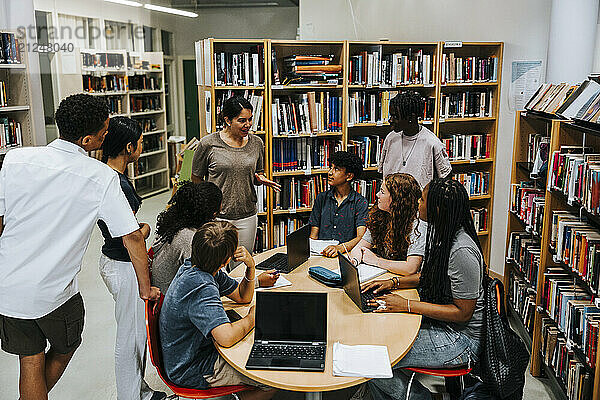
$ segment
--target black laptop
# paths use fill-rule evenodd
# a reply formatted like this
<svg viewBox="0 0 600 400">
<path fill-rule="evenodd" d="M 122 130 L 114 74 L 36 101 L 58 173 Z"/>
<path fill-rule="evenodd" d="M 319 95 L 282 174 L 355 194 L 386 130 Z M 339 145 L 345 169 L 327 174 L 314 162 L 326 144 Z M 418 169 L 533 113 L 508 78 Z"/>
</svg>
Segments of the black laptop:
<svg viewBox="0 0 600 400">
<path fill-rule="evenodd" d="M 371 291 L 361 292 L 358 268 L 351 263 L 343 254 L 338 252 L 338 258 L 342 283 L 345 293 L 348 295 L 361 311 L 366 312 L 371 312 L 378 307 L 368 305 L 368 301 L 374 299 L 375 297 Z"/>
<path fill-rule="evenodd" d="M 256 292 L 255 329 L 254 343 L 245 369 L 292 370 L 317 371 L 324 371 L 325 361 L 327 330 L 327 293 L 291 292 Z"/>
<path fill-rule="evenodd" d="M 306 225 L 301 228 L 291 233 L 286 236 L 287 249 L 287 253 L 277 253 L 255 266 L 257 267 L 255 268 L 263 270 L 276 269 L 283 273 L 289 273 L 309 259 L 310 255 L 310 247 L 309 243 L 310 225 Z"/>
</svg>

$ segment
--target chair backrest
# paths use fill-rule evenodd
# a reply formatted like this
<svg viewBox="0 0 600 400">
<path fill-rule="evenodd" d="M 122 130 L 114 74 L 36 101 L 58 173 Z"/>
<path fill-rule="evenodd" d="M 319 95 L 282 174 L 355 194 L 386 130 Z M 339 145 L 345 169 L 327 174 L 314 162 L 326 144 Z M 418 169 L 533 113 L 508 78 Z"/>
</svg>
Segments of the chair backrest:
<svg viewBox="0 0 600 400">
<path fill-rule="evenodd" d="M 145 300 L 146 327 L 148 342 L 148 349 L 150 354 L 150 358 L 158 373 L 162 380 L 169 386 L 172 384 L 167 377 L 163 368 L 162 355 L 162 350 L 160 342 L 159 325 L 159 321 L 160 311 L 164 300 L 164 296 L 161 292 L 160 299 L 157 301 Z"/>
</svg>

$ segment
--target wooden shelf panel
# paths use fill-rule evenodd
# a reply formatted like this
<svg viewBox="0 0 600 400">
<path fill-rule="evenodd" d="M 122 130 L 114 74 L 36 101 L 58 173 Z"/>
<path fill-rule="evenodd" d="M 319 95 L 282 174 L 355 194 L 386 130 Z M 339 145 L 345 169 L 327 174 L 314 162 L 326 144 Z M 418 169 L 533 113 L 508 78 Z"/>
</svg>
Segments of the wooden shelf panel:
<svg viewBox="0 0 600 400">
<path fill-rule="evenodd" d="M 498 82 L 495 82 L 488 81 L 484 82 L 456 82 L 440 84 L 441 88 L 450 87 L 458 87 L 479 86 L 498 86 Z"/>
<path fill-rule="evenodd" d="M 416 88 L 420 88 L 435 89 L 437 85 L 433 84 L 403 84 L 394 86 L 390 86 L 374 85 L 370 86 L 361 84 L 349 84 L 348 87 L 349 89 L 370 90 L 392 90 L 394 91 L 400 89 Z"/>
<path fill-rule="evenodd" d="M 301 207 L 303 208 L 289 209 L 284 210 L 282 209 L 277 209 L 273 210 L 273 214 L 275 215 L 292 214 L 298 213 L 311 212 L 313 208 L 309 207 Z"/>
<path fill-rule="evenodd" d="M 318 174 L 324 174 L 328 172 L 330 170 L 326 169 L 312 169 L 310 174 L 306 174 L 304 170 L 296 171 L 295 171 L 273 172 L 273 176 L 299 176 L 306 175 L 308 176 Z"/>
<path fill-rule="evenodd" d="M 460 165 L 477 164 L 481 164 L 492 163 L 494 160 L 494 158 L 485 158 L 485 159 L 465 160 L 452 160 L 450 161 L 452 165 Z"/>
<path fill-rule="evenodd" d="M 216 90 L 264 90 L 266 86 L 262 85 L 258 85 L 260 86 L 214 86 L 215 91 Z"/>
<path fill-rule="evenodd" d="M 154 175 L 166 172 L 168 172 L 168 168 L 162 168 L 164 169 L 159 169 L 135 176 L 131 179 L 136 180 Z"/>
<path fill-rule="evenodd" d="M 496 117 L 467 117 L 463 118 L 439 118 L 439 123 L 458 122 L 480 121 L 492 121 L 496 120 Z"/>
<path fill-rule="evenodd" d="M 7 112 L 8 112 L 29 111 L 30 109 L 29 105 L 21 105 L 17 106 L 10 106 L 0 107 L 0 113 Z"/>
</svg>

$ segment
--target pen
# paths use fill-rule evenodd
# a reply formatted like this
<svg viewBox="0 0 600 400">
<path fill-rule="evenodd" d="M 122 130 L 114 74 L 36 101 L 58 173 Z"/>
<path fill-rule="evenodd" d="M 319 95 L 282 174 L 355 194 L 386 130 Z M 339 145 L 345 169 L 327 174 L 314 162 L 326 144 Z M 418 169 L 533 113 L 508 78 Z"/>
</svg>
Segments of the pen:
<svg viewBox="0 0 600 400">
<path fill-rule="evenodd" d="M 350 253 L 347 248 L 344 242 L 340 243 L 342 244 L 352 263 L 356 266 L 359 264 L 358 260 L 355 258 L 350 256 Z M 356 261 L 356 265 L 355 263 Z"/>
</svg>

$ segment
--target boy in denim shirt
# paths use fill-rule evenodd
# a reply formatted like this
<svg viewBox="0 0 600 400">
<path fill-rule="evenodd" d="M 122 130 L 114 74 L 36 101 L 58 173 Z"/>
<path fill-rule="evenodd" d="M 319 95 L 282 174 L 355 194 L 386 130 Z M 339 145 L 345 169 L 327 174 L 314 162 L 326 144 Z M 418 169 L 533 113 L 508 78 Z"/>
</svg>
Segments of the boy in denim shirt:
<svg viewBox="0 0 600 400">
<path fill-rule="evenodd" d="M 270 399 L 276 392 L 242 375 L 229 365 L 218 353 L 213 342 L 224 347 L 232 346 L 248 334 L 254 327 L 254 305 L 247 316 L 235 322 L 231 323 L 225 312 L 220 296 L 225 296 L 238 303 L 248 303 L 253 299 L 255 275 L 255 263 L 249 252 L 243 247 L 238 247 L 238 231 L 230 222 L 208 222 L 195 233 L 192 243 L 192 255 L 180 268 L 168 289 L 159 319 L 160 336 L 165 370 L 170 380 L 180 386 L 202 389 L 210 387 L 244 384 L 257 387 L 257 389 L 240 393 L 241 399 Z M 239 284 L 221 269 L 232 259 L 246 264 L 245 276 Z"/>
</svg>

